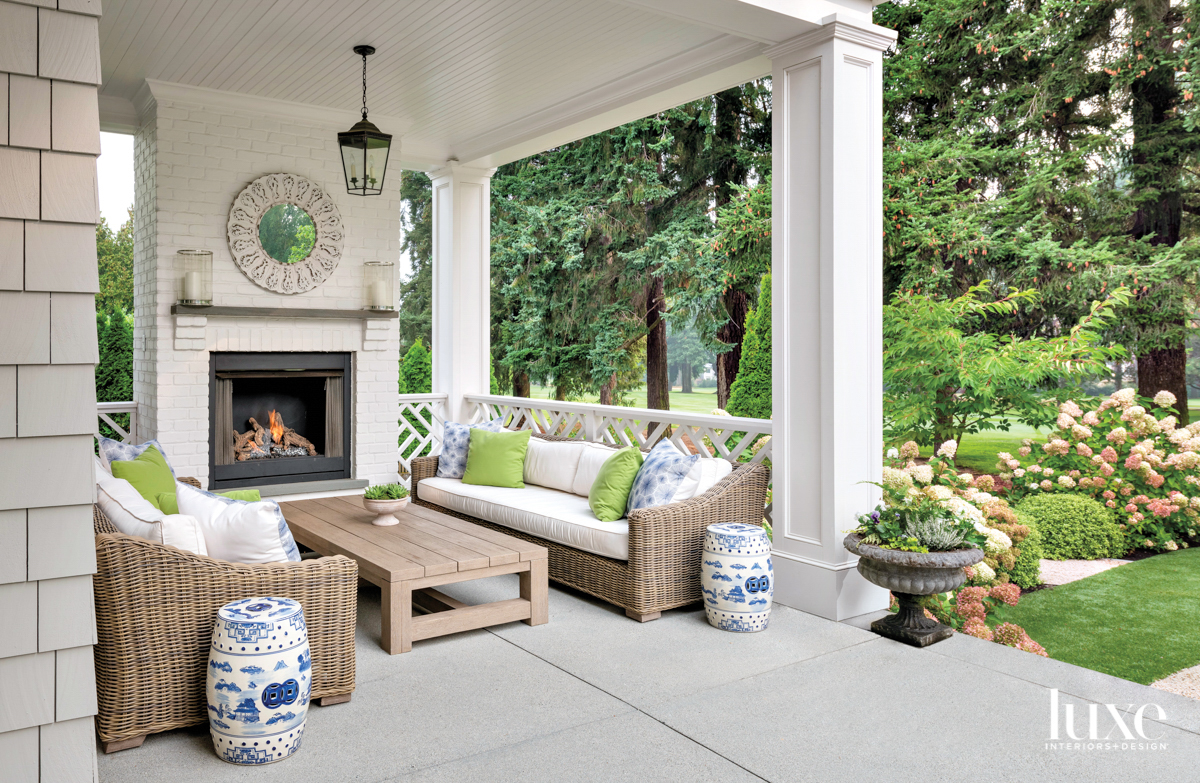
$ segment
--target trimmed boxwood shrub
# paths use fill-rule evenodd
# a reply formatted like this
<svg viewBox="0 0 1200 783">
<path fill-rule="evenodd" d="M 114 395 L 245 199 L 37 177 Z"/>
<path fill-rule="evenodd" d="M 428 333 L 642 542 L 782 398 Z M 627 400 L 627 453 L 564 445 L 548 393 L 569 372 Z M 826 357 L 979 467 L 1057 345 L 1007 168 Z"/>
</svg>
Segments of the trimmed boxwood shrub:
<svg viewBox="0 0 1200 783">
<path fill-rule="evenodd" d="M 1062 493 L 1029 496 L 1015 507 L 1019 513 L 1028 517 L 1041 539 L 1042 557 L 1054 560 L 1083 559 L 1087 560 L 1120 556 L 1127 551 L 1124 533 L 1118 527 L 1110 510 L 1100 503 L 1084 496 Z"/>
<path fill-rule="evenodd" d="M 1025 537 L 1016 547 L 1020 552 L 1009 575 L 1009 580 L 1023 589 L 1030 589 L 1042 583 L 1040 575 L 1040 561 L 1043 556 L 1043 549 L 1041 543 L 1041 537 L 1030 515 L 1017 513 L 1018 522 L 1029 530 Z"/>
</svg>

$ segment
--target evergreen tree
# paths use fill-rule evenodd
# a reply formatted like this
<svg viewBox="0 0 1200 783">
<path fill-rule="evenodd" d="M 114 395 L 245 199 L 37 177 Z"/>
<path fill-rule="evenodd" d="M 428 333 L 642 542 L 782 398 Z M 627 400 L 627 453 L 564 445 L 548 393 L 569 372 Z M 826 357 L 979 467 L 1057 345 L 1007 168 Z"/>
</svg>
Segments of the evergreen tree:
<svg viewBox="0 0 1200 783">
<path fill-rule="evenodd" d="M 1195 0 L 1110 0 L 980 5 L 972 0 L 918 0 L 877 6 L 876 22 L 899 30 L 897 46 L 885 59 L 885 289 L 889 299 L 899 293 L 956 297 L 987 279 L 1004 291 L 1038 288 L 1042 296 L 1010 313 L 989 315 L 977 328 L 1022 338 L 1055 336 L 1089 312 L 1090 303 L 1123 283 L 1136 295 L 1108 326 L 1107 338 L 1127 343 L 1138 356 L 1143 389 L 1167 388 L 1184 400 L 1182 366 L 1184 325 L 1195 294 L 1197 253 L 1182 212 L 1195 179 L 1185 173 L 1197 150 L 1188 60 L 1192 55 Z"/>
<path fill-rule="evenodd" d="M 730 398 L 726 411 L 732 415 L 755 418 L 770 419 L 772 415 L 772 398 L 771 277 L 769 273 L 761 278 L 757 307 L 751 310 L 747 318 L 747 333 L 743 345 L 741 366 L 730 393 Z"/>
<path fill-rule="evenodd" d="M 401 186 L 401 195 L 404 207 L 401 213 L 401 225 L 403 233 L 401 248 L 407 255 L 410 265 L 409 273 L 399 284 L 399 312 L 400 350 L 402 356 L 419 340 L 431 346 L 432 304 L 432 187 L 430 178 L 422 172 L 404 171 Z"/>
<path fill-rule="evenodd" d="M 128 221 L 115 233 L 102 216 L 96 227 L 97 259 L 99 278 L 99 292 L 96 296 L 96 312 L 105 314 L 114 309 L 133 313 L 133 216 L 130 208 Z"/>
<path fill-rule="evenodd" d="M 400 366 L 400 373 L 402 393 L 415 394 L 423 394 L 432 392 L 432 374 L 431 357 L 419 337 L 406 354 Z"/>
</svg>

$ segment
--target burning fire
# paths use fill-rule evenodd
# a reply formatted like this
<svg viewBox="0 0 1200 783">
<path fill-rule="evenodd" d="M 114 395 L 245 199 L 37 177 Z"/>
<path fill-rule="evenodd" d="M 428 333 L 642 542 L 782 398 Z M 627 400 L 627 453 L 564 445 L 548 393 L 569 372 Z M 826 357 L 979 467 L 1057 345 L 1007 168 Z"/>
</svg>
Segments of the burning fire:
<svg viewBox="0 0 1200 783">
<path fill-rule="evenodd" d="M 274 410 L 269 411 L 269 427 L 274 443 L 282 445 L 284 433 L 284 427 L 282 423 L 282 417 Z"/>
</svg>

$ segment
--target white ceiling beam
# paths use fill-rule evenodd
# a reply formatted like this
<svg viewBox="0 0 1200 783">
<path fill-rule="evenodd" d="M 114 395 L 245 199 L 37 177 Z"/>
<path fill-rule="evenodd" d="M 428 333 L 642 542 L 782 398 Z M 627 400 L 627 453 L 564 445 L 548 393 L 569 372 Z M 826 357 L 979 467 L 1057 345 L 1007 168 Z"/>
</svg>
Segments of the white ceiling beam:
<svg viewBox="0 0 1200 783">
<path fill-rule="evenodd" d="M 661 63 L 580 97 L 576 100 L 494 130 L 455 151 L 455 158 L 472 167 L 493 168 L 680 105 L 769 74 L 771 70 L 770 60 L 761 55 L 761 44 L 725 37 L 720 41 L 691 54 L 686 58 L 672 58 L 687 62 L 687 67 L 674 67 Z M 715 51 L 718 45 L 727 49 L 721 56 Z"/>
<path fill-rule="evenodd" d="M 849 15 L 861 17 L 860 21 L 869 24 L 874 0 L 612 0 L 619 3 L 682 22 L 699 25 L 765 44 L 777 44 L 819 27 L 828 16 L 838 14 L 845 18 Z"/>
</svg>

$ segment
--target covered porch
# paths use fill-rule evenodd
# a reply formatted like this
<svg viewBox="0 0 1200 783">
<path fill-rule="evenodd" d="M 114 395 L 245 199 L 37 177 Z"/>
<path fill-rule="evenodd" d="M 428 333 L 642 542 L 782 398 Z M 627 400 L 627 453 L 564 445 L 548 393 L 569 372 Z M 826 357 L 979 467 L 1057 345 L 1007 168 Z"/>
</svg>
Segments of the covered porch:
<svg viewBox="0 0 1200 783">
<path fill-rule="evenodd" d="M 267 4 L 195 6 L 178 15 L 165 0 L 126 0 L 108 5 L 98 27 L 102 80 L 98 102 L 100 128 L 134 134 L 136 165 L 134 400 L 139 438 L 161 441 L 179 471 L 212 487 L 221 469 L 210 456 L 217 430 L 208 369 L 216 353 L 342 351 L 353 355 L 352 445 L 347 472 L 353 487 L 393 480 L 409 456 L 403 444 L 414 436 L 436 445 L 441 421 L 473 422 L 502 411 L 528 410 L 527 427 L 538 422 L 589 440 L 650 444 L 669 426 L 677 444 L 685 433 L 719 443 L 701 456 L 739 460 L 762 434 L 774 440 L 752 460 L 772 464 L 777 602 L 837 620 L 880 608 L 886 595 L 860 578 L 840 541 L 857 511 L 872 506 L 879 467 L 860 456 L 881 451 L 881 244 L 874 228 L 881 221 L 881 58 L 894 33 L 870 24 L 870 2 L 715 2 L 699 8 L 672 0 L 585 4 L 366 3 L 352 8 L 304 2 L 285 15 Z M 527 400 L 489 396 L 489 179 L 498 165 L 768 74 L 773 77 L 774 263 L 774 414 L 771 421 L 723 422 L 715 418 L 546 402 L 534 416 Z M 320 185 L 340 211 L 346 240 L 339 266 L 325 283 L 304 293 L 284 295 L 263 290 L 231 262 L 227 227 L 231 203 L 251 180 L 274 172 L 298 175 Z M 394 260 L 399 251 L 400 169 L 428 171 L 433 183 L 432 396 L 396 399 L 396 323 L 337 317 L 357 306 L 365 261 Z M 382 195 L 365 199 L 346 195 L 334 135 L 357 117 L 359 64 L 350 47 L 363 41 L 379 48 L 370 61 L 370 118 L 396 137 Z M 177 308 L 175 253 L 184 247 L 213 251 L 213 308 Z M 432 426 L 423 434 L 403 423 L 415 405 Z"/>
</svg>

